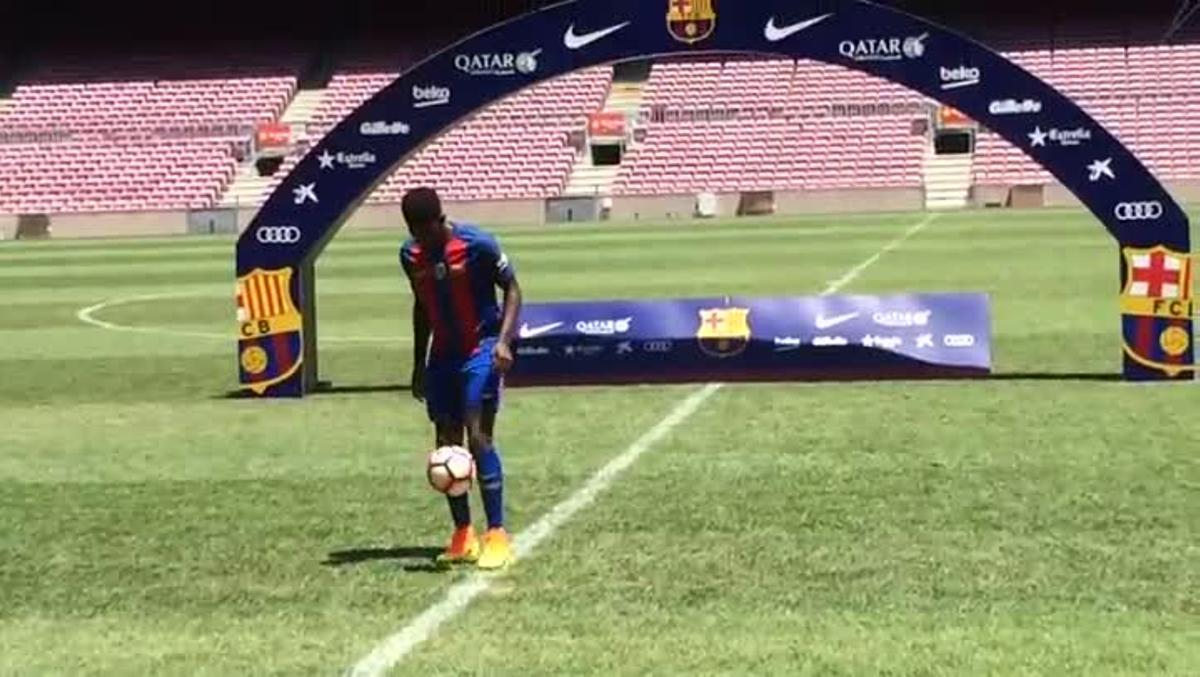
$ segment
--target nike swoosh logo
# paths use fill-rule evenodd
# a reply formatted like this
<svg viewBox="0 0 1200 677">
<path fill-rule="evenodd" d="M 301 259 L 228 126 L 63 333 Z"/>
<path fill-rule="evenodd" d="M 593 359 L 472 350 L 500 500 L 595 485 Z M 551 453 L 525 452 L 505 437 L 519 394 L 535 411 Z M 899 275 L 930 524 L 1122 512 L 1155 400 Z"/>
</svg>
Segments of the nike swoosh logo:
<svg viewBox="0 0 1200 677">
<path fill-rule="evenodd" d="M 574 23 L 569 27 L 564 36 L 564 43 L 567 48 L 571 50 L 577 50 L 593 43 L 621 30 L 632 23 L 627 21 L 623 23 L 582 35 L 576 35 Z"/>
<path fill-rule="evenodd" d="M 834 15 L 830 13 L 783 27 L 776 26 L 774 16 L 769 20 L 765 29 L 765 36 L 768 41 L 773 42 L 781 41 L 824 21 Z"/>
<path fill-rule="evenodd" d="M 859 311 L 843 315 L 827 318 L 823 316 L 819 316 L 816 320 L 816 327 L 821 330 L 828 329 L 845 323 L 858 317 L 860 315 Z"/>
<path fill-rule="evenodd" d="M 527 323 L 521 326 L 519 332 L 519 336 L 524 339 L 533 338 L 546 334 L 562 326 L 563 322 L 558 322 L 531 328 Z"/>
</svg>

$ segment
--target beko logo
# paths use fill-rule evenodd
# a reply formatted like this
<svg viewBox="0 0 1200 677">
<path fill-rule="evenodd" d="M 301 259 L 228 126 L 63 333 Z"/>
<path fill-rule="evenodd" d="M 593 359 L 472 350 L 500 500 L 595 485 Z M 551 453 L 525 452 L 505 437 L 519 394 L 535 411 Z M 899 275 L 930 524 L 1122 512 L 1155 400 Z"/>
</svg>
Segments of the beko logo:
<svg viewBox="0 0 1200 677">
<path fill-rule="evenodd" d="M 941 90 L 950 90 L 973 86 L 981 83 L 981 70 L 978 68 L 963 66 L 955 68 L 940 67 Z"/>
<path fill-rule="evenodd" d="M 258 242 L 262 244 L 294 244 L 299 242 L 302 236 L 301 230 L 297 227 L 293 226 L 262 226 L 257 229 L 255 233 L 255 237 Z"/>
<path fill-rule="evenodd" d="M 448 87 L 428 86 L 423 87 L 414 85 L 412 89 L 413 108 L 420 109 L 446 105 L 450 103 L 451 99 L 451 91 Z"/>
</svg>

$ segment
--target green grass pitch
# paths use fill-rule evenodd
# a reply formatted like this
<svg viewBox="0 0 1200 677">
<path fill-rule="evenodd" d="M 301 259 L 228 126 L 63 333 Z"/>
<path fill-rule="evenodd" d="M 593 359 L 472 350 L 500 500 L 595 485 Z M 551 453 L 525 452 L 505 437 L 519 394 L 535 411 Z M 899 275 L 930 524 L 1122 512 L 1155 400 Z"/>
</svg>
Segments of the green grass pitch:
<svg viewBox="0 0 1200 677">
<path fill-rule="evenodd" d="M 1200 388 L 1131 386 L 1102 378 L 1119 370 L 1117 247 L 1088 214 L 1056 211 L 946 213 L 867 269 L 843 292 L 984 291 L 994 300 L 996 378 L 987 382 L 733 385 L 719 391 L 589 506 L 397 667 L 395 674 L 1195 675 L 1200 656 Z M 0 243 L 0 675 L 337 674 L 438 599 L 466 573 L 433 571 L 427 559 L 449 536 L 445 503 L 423 484 L 422 459 L 431 437 L 421 408 L 398 388 L 409 376 L 408 294 L 397 264 L 399 232 L 343 233 L 319 263 L 322 376 L 363 390 L 290 402 L 235 401 L 223 396 L 235 386 L 233 241 L 225 238 Z M 500 229 L 530 300 L 700 295 L 800 295 L 818 292 L 922 219 L 921 213 L 662 224 Z M 651 427 L 697 386 L 509 390 L 500 426 L 511 528 L 520 532 Z M 110 328 L 83 323 L 80 310 L 113 300 L 88 316 Z"/>
</svg>

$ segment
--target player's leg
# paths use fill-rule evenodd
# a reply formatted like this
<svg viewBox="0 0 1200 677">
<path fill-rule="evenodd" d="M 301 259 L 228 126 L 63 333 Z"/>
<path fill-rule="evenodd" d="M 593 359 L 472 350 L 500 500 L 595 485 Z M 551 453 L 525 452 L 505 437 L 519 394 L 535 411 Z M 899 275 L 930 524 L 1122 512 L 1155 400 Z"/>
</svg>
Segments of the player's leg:
<svg viewBox="0 0 1200 677">
<path fill-rule="evenodd" d="M 503 470 L 500 455 L 493 438 L 494 424 L 500 398 L 501 378 L 492 368 L 491 347 L 485 344 L 484 350 L 466 364 L 465 419 L 469 446 L 476 460 L 480 489 L 488 525 L 479 562 L 480 568 L 500 568 L 511 560 L 511 549 L 507 532 L 504 527 Z"/>
<path fill-rule="evenodd" d="M 426 401 L 429 417 L 435 427 L 436 442 L 438 446 L 462 446 L 464 439 L 462 404 L 461 369 L 457 363 L 441 364 L 431 363 L 427 369 L 426 384 Z M 454 530 L 449 546 L 437 559 L 443 563 L 473 562 L 478 559 L 480 546 L 472 525 L 468 494 L 457 496 L 446 496 L 454 525 Z"/>
</svg>

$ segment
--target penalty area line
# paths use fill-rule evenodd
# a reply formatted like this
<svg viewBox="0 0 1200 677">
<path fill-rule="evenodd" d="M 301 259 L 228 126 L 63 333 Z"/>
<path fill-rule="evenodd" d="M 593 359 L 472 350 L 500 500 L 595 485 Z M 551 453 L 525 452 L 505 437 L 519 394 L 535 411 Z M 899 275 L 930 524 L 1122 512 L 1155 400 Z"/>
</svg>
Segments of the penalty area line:
<svg viewBox="0 0 1200 677">
<path fill-rule="evenodd" d="M 538 546 L 582 510 L 590 505 L 618 479 L 620 475 L 689 417 L 724 385 L 719 383 L 711 383 L 693 392 L 670 411 L 666 416 L 589 478 L 583 485 L 514 538 L 514 564 L 529 557 Z M 473 572 L 464 579 L 450 586 L 441 600 L 428 607 L 398 631 L 385 639 L 343 674 L 354 677 L 378 677 L 397 665 L 428 639 L 444 624 L 464 612 L 477 597 L 489 590 L 493 582 L 504 573 Z M 885 245 L 881 250 L 826 286 L 820 295 L 827 296 L 836 293 L 889 253 L 911 238 L 936 219 L 936 215 L 931 214 Z"/>
</svg>

